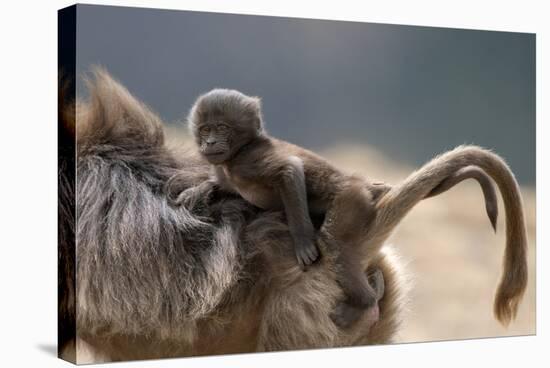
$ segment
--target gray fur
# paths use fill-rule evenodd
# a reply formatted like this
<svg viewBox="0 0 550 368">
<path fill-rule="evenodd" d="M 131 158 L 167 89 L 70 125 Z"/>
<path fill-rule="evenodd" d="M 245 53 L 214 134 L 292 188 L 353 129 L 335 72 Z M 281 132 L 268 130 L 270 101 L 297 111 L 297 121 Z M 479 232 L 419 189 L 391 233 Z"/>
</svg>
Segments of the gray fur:
<svg viewBox="0 0 550 368">
<path fill-rule="evenodd" d="M 213 199 L 211 204 L 193 212 L 169 207 L 162 192 L 167 179 L 178 172 L 183 172 L 175 182 L 183 189 L 207 180 L 209 167 L 192 156 L 175 155 L 164 145 L 163 122 L 103 70 L 96 69 L 89 83 L 90 100 L 78 104 L 76 120 L 78 144 L 76 199 L 76 304 L 77 340 L 60 347 L 67 356 L 75 348 L 78 363 L 136 359 L 388 343 L 392 341 L 399 327 L 407 289 L 400 263 L 391 248 L 384 247 L 368 257 L 371 268 L 383 270 L 385 292 L 379 304 L 381 318 L 376 324 L 363 318 L 343 335 L 328 316 L 343 293 L 335 280 L 335 255 L 321 242 L 320 249 L 324 255 L 319 266 L 306 273 L 300 270 L 295 261 L 290 234 L 280 212 L 257 212 L 241 199 L 229 195 Z M 402 186 L 382 188 L 378 205 L 383 215 L 371 234 L 376 241 L 386 237 L 410 208 L 449 176 L 447 172 L 430 169 L 416 174 Z M 61 294 L 60 308 L 70 309 L 73 299 L 69 289 Z M 70 247 L 60 247 L 61 259 L 69 259 Z M 70 205 L 70 193 L 60 197 L 61 205 Z M 400 201 L 407 204 L 402 212 L 398 210 Z M 412 190 L 415 198 L 409 199 L 407 190 Z M 416 190 L 415 180 L 425 186 Z M 366 242 L 363 247 L 368 250 L 371 243 Z"/>
</svg>

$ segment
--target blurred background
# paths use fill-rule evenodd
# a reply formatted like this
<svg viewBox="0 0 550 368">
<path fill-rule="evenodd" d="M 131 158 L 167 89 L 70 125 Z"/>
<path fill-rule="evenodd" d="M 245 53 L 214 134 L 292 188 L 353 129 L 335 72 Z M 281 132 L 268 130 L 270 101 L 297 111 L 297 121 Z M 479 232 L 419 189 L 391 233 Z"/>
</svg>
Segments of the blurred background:
<svg viewBox="0 0 550 368">
<path fill-rule="evenodd" d="M 343 169 L 363 174 L 369 178 L 396 183 L 433 156 L 461 144 L 470 143 L 490 148 L 507 160 L 521 185 L 528 225 L 530 282 L 517 320 L 506 330 L 492 318 L 492 300 L 499 276 L 504 247 L 504 210 L 500 202 L 499 232 L 495 235 L 485 214 L 481 190 L 473 183 L 463 183 L 450 192 L 419 204 L 403 222 L 391 240 L 406 264 L 411 283 L 409 310 L 398 341 L 405 342 L 532 334 L 535 330 L 535 34 L 481 31 L 335 21 L 82 5 L 77 6 L 77 74 L 85 74 L 93 63 L 104 66 L 137 97 L 146 103 L 166 121 L 168 134 L 172 144 L 189 144 L 182 123 L 196 96 L 215 87 L 235 88 L 247 94 L 262 96 L 266 127 L 272 135 L 316 151 Z M 85 88 L 79 79 L 76 93 L 85 98 Z"/>
</svg>

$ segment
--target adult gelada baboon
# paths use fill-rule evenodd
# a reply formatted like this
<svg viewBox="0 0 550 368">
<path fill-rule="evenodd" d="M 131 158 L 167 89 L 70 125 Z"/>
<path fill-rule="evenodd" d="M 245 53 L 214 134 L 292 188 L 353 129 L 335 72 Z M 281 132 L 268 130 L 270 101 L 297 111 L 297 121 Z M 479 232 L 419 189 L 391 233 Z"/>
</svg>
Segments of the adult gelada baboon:
<svg viewBox="0 0 550 368">
<path fill-rule="evenodd" d="M 60 308 L 77 311 L 60 316 L 68 322 L 59 324 L 70 329 L 76 324 L 76 340 L 65 339 L 60 347 L 63 357 L 83 363 L 120 360 L 390 343 L 398 329 L 404 304 L 405 284 L 399 262 L 389 247 L 383 247 L 370 259 L 370 268 L 383 270 L 385 293 L 379 304 L 380 320 L 373 324 L 366 315 L 343 334 L 329 318 L 336 302 L 344 296 L 335 279 L 334 257 L 329 248 L 320 243 L 321 264 L 304 274 L 296 263 L 288 228 L 281 213 L 259 211 L 238 197 L 218 196 L 197 213 L 169 206 L 162 188 L 168 178 L 181 171 L 188 173 L 180 183 L 184 188 L 199 184 L 208 177 L 208 165 L 190 154 L 175 154 L 165 146 L 162 121 L 104 71 L 96 69 L 88 82 L 89 100 L 76 106 L 77 140 L 76 221 L 60 212 L 60 225 L 66 225 L 67 237 L 60 237 L 60 258 L 69 260 L 71 224 L 76 235 L 76 273 L 69 268 L 60 275 L 60 288 L 64 288 L 76 274 L 76 296 L 68 289 L 60 294 Z M 503 278 L 495 302 L 495 316 L 505 323 L 513 317 L 526 284 L 525 233 L 521 200 L 516 183 L 506 166 L 497 156 L 475 147 L 460 147 L 433 160 L 399 185 L 392 187 L 376 202 L 377 216 L 364 240 L 366 248 L 383 243 L 405 214 L 424 198 L 435 195 L 468 178 L 476 178 L 484 189 L 488 208 L 493 208 L 492 187 L 486 179 L 487 174 L 495 179 L 503 196 L 506 209 L 507 241 Z M 60 208 L 71 208 L 71 193 L 60 189 Z M 59 174 L 70 182 L 71 178 L 62 170 Z M 63 335 L 71 337 L 73 330 Z"/>
</svg>

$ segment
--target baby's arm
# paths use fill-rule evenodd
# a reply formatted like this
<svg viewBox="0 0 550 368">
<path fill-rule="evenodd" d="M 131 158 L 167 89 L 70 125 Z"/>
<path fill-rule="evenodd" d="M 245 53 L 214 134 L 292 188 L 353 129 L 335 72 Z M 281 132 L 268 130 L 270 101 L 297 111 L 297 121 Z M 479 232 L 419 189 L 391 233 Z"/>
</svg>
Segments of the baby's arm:
<svg viewBox="0 0 550 368">
<path fill-rule="evenodd" d="M 288 162 L 281 171 L 281 177 L 278 181 L 278 190 L 282 200 L 290 231 L 294 243 L 294 247 L 299 266 L 303 269 L 312 263 L 318 258 L 319 254 L 318 250 L 315 244 L 314 228 L 309 215 L 305 177 L 302 160 L 295 156 L 291 156 Z"/>
</svg>

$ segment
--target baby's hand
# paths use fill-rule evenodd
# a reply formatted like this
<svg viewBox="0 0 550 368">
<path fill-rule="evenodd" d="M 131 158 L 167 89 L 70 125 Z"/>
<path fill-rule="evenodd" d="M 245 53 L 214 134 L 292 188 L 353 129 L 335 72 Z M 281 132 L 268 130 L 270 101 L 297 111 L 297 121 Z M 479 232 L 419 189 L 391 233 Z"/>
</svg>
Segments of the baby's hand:
<svg viewBox="0 0 550 368">
<path fill-rule="evenodd" d="M 319 258 L 319 252 L 314 240 L 312 239 L 308 239 L 303 241 L 298 244 L 295 244 L 295 252 L 298 263 L 301 269 L 305 271 L 307 266 L 311 265 L 314 262 Z"/>
<path fill-rule="evenodd" d="M 175 199 L 169 198 L 171 205 L 176 206 L 181 206 L 185 208 L 191 212 L 196 206 L 202 203 L 207 203 L 214 190 L 214 184 L 208 180 L 196 186 L 188 188 L 180 193 Z"/>
</svg>

